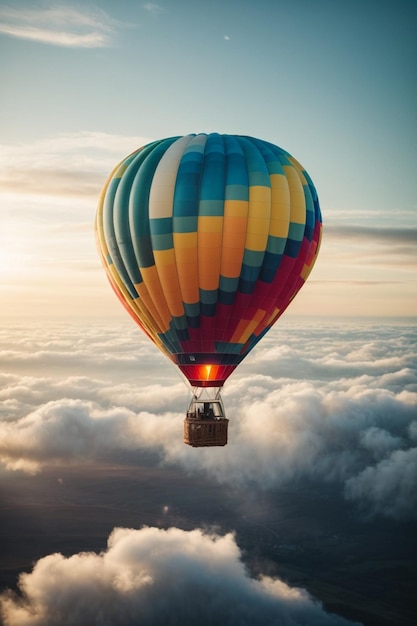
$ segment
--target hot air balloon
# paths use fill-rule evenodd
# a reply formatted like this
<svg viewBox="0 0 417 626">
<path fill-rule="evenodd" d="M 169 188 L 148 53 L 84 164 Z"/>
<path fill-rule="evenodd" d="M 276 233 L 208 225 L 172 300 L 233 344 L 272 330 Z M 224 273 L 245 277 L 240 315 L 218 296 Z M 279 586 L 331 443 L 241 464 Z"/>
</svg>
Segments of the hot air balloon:
<svg viewBox="0 0 417 626">
<path fill-rule="evenodd" d="M 96 237 L 101 258 L 111 285 L 119 299 L 138 325 L 167 357 L 175 364 L 190 383 L 193 395 L 184 423 L 184 442 L 195 447 L 227 444 L 228 427 L 220 392 L 226 380 L 282 314 L 303 285 L 313 267 L 319 250 L 322 222 L 317 192 L 307 172 L 288 152 L 269 142 L 251 137 L 211 133 L 171 137 L 155 141 L 140 148 L 121 161 L 109 176 L 101 194 L 96 219 Z"/>
</svg>

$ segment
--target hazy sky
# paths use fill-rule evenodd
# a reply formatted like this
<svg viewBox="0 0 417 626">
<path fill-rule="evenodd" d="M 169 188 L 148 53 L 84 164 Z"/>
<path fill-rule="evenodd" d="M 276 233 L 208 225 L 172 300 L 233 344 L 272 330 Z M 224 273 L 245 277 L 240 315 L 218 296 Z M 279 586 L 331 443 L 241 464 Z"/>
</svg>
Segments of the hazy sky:
<svg viewBox="0 0 417 626">
<path fill-rule="evenodd" d="M 0 119 L 0 270 L 1 316 L 27 316 L 124 315 L 105 279 L 95 248 L 93 224 L 98 195 L 110 170 L 123 156 L 151 139 L 194 132 L 245 133 L 274 142 L 290 152 L 307 168 L 319 192 L 325 228 L 321 254 L 307 286 L 291 305 L 295 314 L 334 315 L 415 315 L 417 310 L 416 262 L 417 218 L 416 138 L 417 80 L 416 8 L 413 0 L 354 0 L 349 3 L 301 0 L 162 0 L 158 3 L 123 0 L 90 2 L 0 1 L 1 114 Z"/>
</svg>

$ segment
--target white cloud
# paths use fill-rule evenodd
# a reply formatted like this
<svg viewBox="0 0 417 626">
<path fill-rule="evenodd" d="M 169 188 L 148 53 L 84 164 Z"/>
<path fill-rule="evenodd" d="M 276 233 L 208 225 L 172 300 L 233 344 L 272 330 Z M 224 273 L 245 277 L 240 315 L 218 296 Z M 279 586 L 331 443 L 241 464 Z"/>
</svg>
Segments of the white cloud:
<svg viewBox="0 0 417 626">
<path fill-rule="evenodd" d="M 0 23 L 0 33 L 14 37 L 41 43 L 67 47 L 75 47 L 90 48 L 103 47 L 108 45 L 107 37 L 100 33 L 95 32 L 83 35 L 69 32 L 58 32 L 27 26 L 19 27 Z"/>
<path fill-rule="evenodd" d="M 302 589 L 289 586 L 280 579 L 262 576 L 257 579 L 251 578 L 242 563 L 240 551 L 232 534 L 223 536 L 205 533 L 198 529 L 187 532 L 174 527 L 167 530 L 145 527 L 139 530 L 115 528 L 109 538 L 107 550 L 99 554 L 83 552 L 66 558 L 60 554 L 52 554 L 39 560 L 31 573 L 21 574 L 19 583 L 20 593 L 5 592 L 0 597 L 0 607 L 7 626 L 44 626 L 61 625 L 118 626 L 168 624 L 185 626 L 197 623 L 202 626 L 219 622 L 225 626 L 239 626 L 246 624 L 293 626 L 309 624 L 334 626 L 353 623 L 333 614 L 326 613 L 321 605 Z"/>
<path fill-rule="evenodd" d="M 396 449 L 401 448 L 403 441 L 400 437 L 394 436 L 385 429 L 373 426 L 361 433 L 360 441 L 361 445 L 372 453 L 376 459 L 383 458 L 388 453 Z"/>
<path fill-rule="evenodd" d="M 414 330 L 403 325 L 380 327 L 366 325 L 351 335 L 347 327 L 326 328 L 292 322 L 281 331 L 273 331 L 265 339 L 265 345 L 246 361 L 228 383 L 223 394 L 230 425 L 229 444 L 225 448 L 194 450 L 182 444 L 182 424 L 187 404 L 187 391 L 172 367 L 164 366 L 164 360 L 152 345 L 133 325 L 60 327 L 52 325 L 39 331 L 29 327 L 13 334 L 5 327 L 0 335 L 5 351 L 0 360 L 5 373 L 0 379 L 0 416 L 0 456 L 5 467 L 35 472 L 47 464 L 122 458 L 124 450 L 152 451 L 165 463 L 178 464 L 187 471 L 200 472 L 229 485 L 257 484 L 260 489 L 272 489 L 301 480 L 335 485 L 349 500 L 368 512 L 410 519 L 415 515 L 416 474 L 400 471 L 401 465 L 410 468 L 416 439 L 417 384 Z M 386 489 L 377 487 L 379 477 L 384 477 Z M 364 488 L 373 478 L 375 490 Z M 385 479 L 387 473 L 392 473 L 392 483 Z"/>
<path fill-rule="evenodd" d="M 381 513 L 391 517 L 400 519 L 409 517 L 410 513 L 417 510 L 417 447 L 404 450 L 398 449 L 375 465 L 366 468 L 356 476 L 347 480 L 345 492 L 348 500 L 358 502 L 369 513 Z"/>
<path fill-rule="evenodd" d="M 339 240 L 344 239 L 355 241 L 360 238 L 369 241 L 374 240 L 391 245 L 395 243 L 400 245 L 409 244 L 415 245 L 417 238 L 417 227 L 410 225 L 410 227 L 396 226 L 385 227 L 375 226 L 369 226 L 354 224 L 343 225 L 335 224 L 329 224 L 326 228 L 326 232 Z"/>
<path fill-rule="evenodd" d="M 110 46 L 111 40 L 111 34 L 116 23 L 104 11 L 96 9 L 81 10 L 68 6 L 57 5 L 46 8 L 20 8 L 4 7 L 0 8 L 0 33 L 13 37 L 41 43 L 74 48 L 93 48 Z"/>
</svg>

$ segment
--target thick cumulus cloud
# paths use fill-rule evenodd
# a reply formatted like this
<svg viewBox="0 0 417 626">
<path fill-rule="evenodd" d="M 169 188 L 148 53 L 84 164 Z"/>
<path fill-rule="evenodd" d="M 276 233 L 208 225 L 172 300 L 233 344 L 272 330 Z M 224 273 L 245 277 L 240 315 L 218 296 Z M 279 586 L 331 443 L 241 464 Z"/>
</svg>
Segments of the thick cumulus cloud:
<svg viewBox="0 0 417 626">
<path fill-rule="evenodd" d="M 228 445 L 224 448 L 194 449 L 182 444 L 182 423 L 187 404 L 187 391 L 168 367 L 164 386 L 157 357 L 154 366 L 147 344 L 138 341 L 135 349 L 142 359 L 133 359 L 131 344 L 125 343 L 122 334 L 91 333 L 90 353 L 85 336 L 78 357 L 87 370 L 96 354 L 114 354 L 107 371 L 98 357 L 97 377 L 23 376 L 32 366 L 37 344 L 32 340 L 33 352 L 28 356 L 27 347 L 14 349 L 22 354 L 20 361 L 14 356 L 15 372 L 1 377 L 0 459 L 6 468 L 38 472 L 44 464 L 120 457 L 124 450 L 151 450 L 165 463 L 175 463 L 192 472 L 201 471 L 222 482 L 240 486 L 250 484 L 262 489 L 271 489 L 301 480 L 337 484 L 346 498 L 369 514 L 380 514 L 400 519 L 415 518 L 417 507 L 417 370 L 415 360 L 415 330 L 405 325 L 350 327 L 345 325 L 325 329 L 289 324 L 287 332 L 266 337 L 263 346 L 241 366 L 240 373 L 229 381 L 224 393 L 227 414 L 230 419 Z M 56 353 L 69 355 L 69 365 L 57 373 L 72 371 L 71 350 L 62 336 L 60 342 L 49 341 L 49 356 L 38 356 L 38 365 L 44 360 L 56 363 Z M 132 372 L 127 376 L 129 361 Z"/>
<path fill-rule="evenodd" d="M 113 407 L 103 410 L 95 403 L 79 400 L 64 399 L 57 401 L 48 402 L 19 420 L 0 422 L 0 459 L 8 470 L 22 470 L 32 473 L 38 472 L 43 464 L 54 462 L 68 462 L 81 459 L 85 460 L 97 458 L 116 450 L 156 447 L 161 438 L 160 433 L 164 432 L 164 440 L 171 438 L 179 446 L 177 423 L 179 416 L 168 413 L 159 416 L 145 412 L 135 413 L 123 407 Z"/>
<path fill-rule="evenodd" d="M 289 586 L 281 580 L 265 576 L 255 579 L 250 577 L 242 562 L 240 551 L 232 535 L 205 534 L 201 530 L 185 531 L 175 528 L 165 530 L 146 527 L 139 530 L 117 528 L 110 534 L 107 550 L 102 553 L 80 553 L 67 558 L 59 554 L 52 554 L 39 560 L 31 573 L 21 574 L 19 583 L 20 593 L 3 593 L 0 597 L 0 604 L 5 626 L 56 626 L 117 626 L 166 624 L 172 626 L 198 624 L 202 626 L 220 623 L 226 626 L 239 626 L 253 624 L 292 626 L 308 624 L 312 626 L 345 625 L 353 623 L 327 612 L 304 590 Z"/>
</svg>

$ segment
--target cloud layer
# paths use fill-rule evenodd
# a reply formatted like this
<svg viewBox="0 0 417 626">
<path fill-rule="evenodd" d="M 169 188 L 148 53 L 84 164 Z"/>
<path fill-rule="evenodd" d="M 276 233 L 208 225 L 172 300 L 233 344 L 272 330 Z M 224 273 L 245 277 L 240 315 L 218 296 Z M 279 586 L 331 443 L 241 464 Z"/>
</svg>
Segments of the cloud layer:
<svg viewBox="0 0 417 626">
<path fill-rule="evenodd" d="M 115 528 L 109 538 L 107 550 L 101 553 L 80 553 L 67 558 L 59 554 L 52 554 L 39 560 L 31 573 L 20 575 L 20 594 L 4 593 L 0 596 L 0 606 L 6 626 L 54 626 L 58 623 L 62 626 L 122 626 L 166 624 L 172 626 L 198 624 L 202 626 L 220 623 L 226 626 L 240 626 L 247 624 L 294 626 L 305 624 L 320 626 L 348 625 L 353 623 L 328 613 L 306 591 L 289 586 L 279 579 L 263 576 L 258 579 L 251 578 L 242 563 L 240 551 L 232 535 L 207 534 L 199 529 L 187 532 L 176 528 L 165 530 L 145 527 L 139 530 Z"/>
<path fill-rule="evenodd" d="M 369 515 L 379 514 L 400 519 L 414 518 L 417 507 L 417 374 L 414 327 L 358 325 L 355 332 L 345 326 L 324 328 L 287 323 L 280 331 L 272 331 L 260 348 L 245 362 L 227 385 L 223 395 L 230 424 L 229 443 L 226 448 L 196 450 L 182 444 L 182 423 L 187 405 L 187 391 L 175 372 L 133 326 L 126 326 L 123 330 L 87 327 L 74 339 L 75 331 L 41 330 L 24 339 L 25 330 L 0 357 L 0 365 L 10 367 L 1 377 L 0 460 L 8 470 L 40 471 L 45 464 L 119 457 L 122 461 L 124 450 L 152 450 L 165 463 L 177 464 L 192 472 L 200 471 L 221 482 L 236 486 L 253 485 L 266 490 L 300 481 L 337 485 L 347 499 Z M 44 372 L 43 376 L 28 375 L 35 370 Z"/>
<path fill-rule="evenodd" d="M 31 6 L 27 7 L 14 8 L 5 6 L 0 9 L 0 33 L 13 37 L 40 43 L 73 48 L 98 48 L 110 46 L 111 37 L 115 22 L 103 11 L 98 9 L 82 10 L 73 7 L 61 5 L 46 7 L 36 7 Z"/>
</svg>

